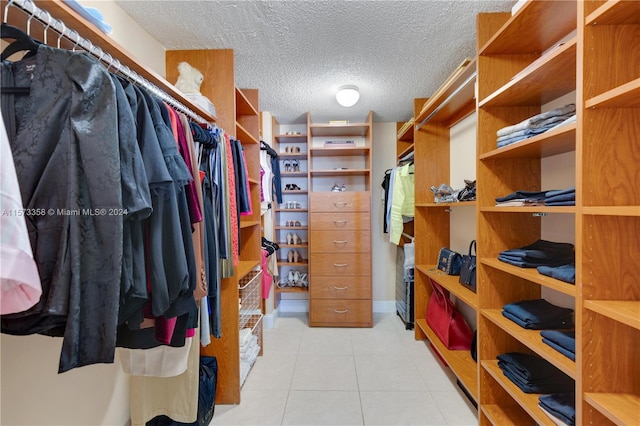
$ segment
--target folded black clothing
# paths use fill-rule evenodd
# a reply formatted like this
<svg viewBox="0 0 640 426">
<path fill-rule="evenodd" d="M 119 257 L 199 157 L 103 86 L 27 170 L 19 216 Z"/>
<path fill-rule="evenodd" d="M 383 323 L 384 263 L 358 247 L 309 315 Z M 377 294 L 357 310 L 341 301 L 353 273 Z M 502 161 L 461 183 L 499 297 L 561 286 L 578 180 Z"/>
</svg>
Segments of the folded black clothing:
<svg viewBox="0 0 640 426">
<path fill-rule="evenodd" d="M 500 365 L 502 364 L 506 368 L 524 380 L 531 383 L 540 382 L 544 383 L 548 380 L 569 378 L 573 382 L 571 379 L 546 360 L 538 356 L 534 355 L 516 352 L 508 352 L 497 356 Z"/>
<path fill-rule="evenodd" d="M 541 274 L 563 281 L 573 284 L 575 284 L 575 263 L 565 264 L 566 265 L 553 266 L 545 265 L 537 267 L 537 271 Z"/>
<path fill-rule="evenodd" d="M 575 194 L 575 186 L 573 187 L 557 190 L 550 190 L 545 192 L 545 198 L 548 198 L 561 195 L 570 194 Z"/>
<path fill-rule="evenodd" d="M 557 319 L 563 319 L 572 314 L 573 310 L 568 308 L 564 308 L 554 305 L 543 299 L 536 299 L 532 300 L 527 300 L 511 303 L 503 306 L 503 310 L 518 318 L 524 322 L 529 323 L 537 323 L 548 322 Z"/>
<path fill-rule="evenodd" d="M 572 315 L 568 315 L 564 317 L 557 318 L 547 321 L 530 322 L 524 321 L 510 313 L 503 310 L 502 315 L 506 318 L 514 322 L 522 327 L 526 329 L 538 330 L 553 329 L 565 329 L 574 327 L 573 317 Z"/>
<path fill-rule="evenodd" d="M 565 257 L 574 253 L 574 248 L 573 244 L 567 243 L 560 243 L 540 239 L 535 242 L 526 246 L 518 248 L 505 250 L 499 253 L 501 255 L 511 257 L 538 259 L 550 259 L 558 257 Z"/>
<path fill-rule="evenodd" d="M 558 378 L 534 382 L 530 382 L 514 373 L 512 370 L 504 369 L 504 365 L 502 365 L 504 375 L 513 383 L 525 393 L 529 394 L 534 393 L 539 394 L 543 394 L 555 392 L 569 392 L 574 390 L 574 384 L 572 380 L 567 381 L 563 379 L 558 379 Z"/>
<path fill-rule="evenodd" d="M 575 330 L 544 330 L 540 332 L 541 337 L 545 338 L 558 345 L 574 353 L 576 344 L 575 337 Z"/>
<path fill-rule="evenodd" d="M 508 256 L 500 254 L 498 257 L 498 260 L 521 268 L 537 268 L 543 266 L 547 266 L 554 267 L 563 265 L 568 263 L 572 263 L 576 260 L 573 254 L 562 257 L 551 258 L 547 259 L 520 258 L 516 257 Z"/>
<path fill-rule="evenodd" d="M 553 393 L 539 396 L 539 402 L 541 407 L 556 417 L 570 425 L 575 425 L 575 393 L 571 392 L 564 393 Z"/>
</svg>

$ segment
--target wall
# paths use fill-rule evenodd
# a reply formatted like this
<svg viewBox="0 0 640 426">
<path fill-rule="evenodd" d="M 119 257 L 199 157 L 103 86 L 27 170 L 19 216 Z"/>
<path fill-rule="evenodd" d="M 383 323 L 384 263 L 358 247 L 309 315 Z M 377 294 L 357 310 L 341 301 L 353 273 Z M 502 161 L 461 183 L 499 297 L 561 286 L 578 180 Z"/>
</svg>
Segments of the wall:
<svg viewBox="0 0 640 426">
<path fill-rule="evenodd" d="M 0 375 L 1 379 L 0 398 L 0 425 L 123 425 L 129 423 L 129 379 L 121 370 L 119 363 L 87 366 L 57 375 L 62 339 L 42 336 L 18 336 L 0 335 Z M 114 29 L 112 37 L 138 59 L 159 74 L 164 75 L 165 62 L 164 49 L 145 32 L 112 1 L 84 1 L 85 5 L 98 8 L 104 13 L 105 19 Z"/>
</svg>

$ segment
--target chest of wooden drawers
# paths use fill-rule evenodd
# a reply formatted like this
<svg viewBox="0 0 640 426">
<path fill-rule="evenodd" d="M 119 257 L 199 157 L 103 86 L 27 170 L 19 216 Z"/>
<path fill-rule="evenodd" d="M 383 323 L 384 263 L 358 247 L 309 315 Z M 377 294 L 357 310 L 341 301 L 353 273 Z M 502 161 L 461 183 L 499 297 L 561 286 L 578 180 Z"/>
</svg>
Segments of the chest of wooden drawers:
<svg viewBox="0 0 640 426">
<path fill-rule="evenodd" d="M 310 194 L 309 253 L 310 282 L 309 293 L 310 302 L 309 326 L 372 327 L 371 255 L 371 243 L 370 192 L 344 192 L 338 193 L 320 192 Z"/>
</svg>

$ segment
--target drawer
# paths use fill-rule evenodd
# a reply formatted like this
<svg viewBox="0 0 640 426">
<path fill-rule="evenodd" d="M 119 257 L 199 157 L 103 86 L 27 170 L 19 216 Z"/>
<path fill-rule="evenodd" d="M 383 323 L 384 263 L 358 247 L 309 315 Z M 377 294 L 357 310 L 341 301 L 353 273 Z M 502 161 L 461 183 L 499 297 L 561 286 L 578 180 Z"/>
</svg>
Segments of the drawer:
<svg viewBox="0 0 640 426">
<path fill-rule="evenodd" d="M 312 212 L 310 215 L 310 228 L 313 230 L 329 230 L 352 229 L 370 230 L 370 215 L 368 212 L 364 213 L 351 212 L 337 213 L 318 213 Z"/>
<path fill-rule="evenodd" d="M 349 275 L 348 276 L 362 275 L 371 276 L 371 257 L 369 253 L 364 254 L 348 253 L 313 253 L 310 257 L 309 262 L 310 272 L 310 276 L 314 278 L 321 276 Z"/>
<path fill-rule="evenodd" d="M 313 278 L 309 288 L 309 292 L 311 299 L 371 299 L 371 278 L 368 276 L 318 276 Z"/>
<path fill-rule="evenodd" d="M 348 192 L 310 192 L 309 198 L 310 211 L 315 212 L 370 212 L 370 192 Z"/>
<path fill-rule="evenodd" d="M 309 250 L 313 253 L 319 252 L 340 253 L 366 253 L 370 252 L 371 244 L 369 231 L 352 230 L 330 231 L 311 231 L 309 234 Z"/>
<path fill-rule="evenodd" d="M 372 300 L 347 300 L 343 299 L 331 300 L 322 299 L 320 300 L 311 300 L 310 305 L 309 320 L 311 326 L 342 326 L 346 327 L 357 326 L 372 326 Z"/>
</svg>

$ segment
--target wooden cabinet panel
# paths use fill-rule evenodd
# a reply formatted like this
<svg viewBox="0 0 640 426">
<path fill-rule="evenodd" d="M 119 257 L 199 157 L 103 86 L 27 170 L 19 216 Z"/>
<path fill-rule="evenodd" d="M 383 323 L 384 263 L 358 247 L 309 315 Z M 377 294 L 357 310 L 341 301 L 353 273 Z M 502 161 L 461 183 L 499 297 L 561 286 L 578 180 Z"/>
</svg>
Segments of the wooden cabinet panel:
<svg viewBox="0 0 640 426">
<path fill-rule="evenodd" d="M 310 266 L 311 277 L 316 277 L 322 275 L 342 275 L 349 276 L 364 275 L 369 276 L 371 272 L 371 257 L 369 253 L 364 254 L 322 253 L 313 254 Z"/>
<path fill-rule="evenodd" d="M 345 300 L 339 299 L 335 300 L 327 299 L 314 299 L 312 298 L 310 302 L 310 321 L 318 325 L 339 326 L 348 326 L 368 324 L 372 323 L 372 304 L 371 300 Z"/>
<path fill-rule="evenodd" d="M 370 215 L 367 213 L 344 212 L 346 213 L 310 213 L 310 222 L 314 230 L 368 230 L 371 228 Z"/>
<path fill-rule="evenodd" d="M 310 294 L 311 298 L 324 299 L 371 299 L 371 278 L 368 276 L 314 276 L 312 285 L 310 287 Z"/>
<path fill-rule="evenodd" d="M 370 192 L 319 192 L 311 193 L 309 198 L 310 208 L 312 212 L 370 212 Z"/>
<path fill-rule="evenodd" d="M 369 253 L 371 248 L 371 239 L 369 231 L 347 230 L 343 231 L 310 231 L 309 248 L 312 254 L 320 252 L 339 253 Z"/>
</svg>

